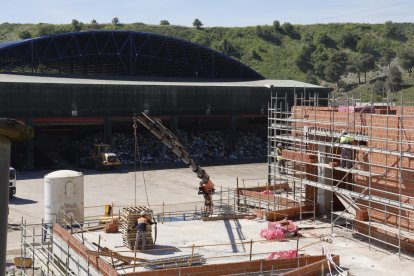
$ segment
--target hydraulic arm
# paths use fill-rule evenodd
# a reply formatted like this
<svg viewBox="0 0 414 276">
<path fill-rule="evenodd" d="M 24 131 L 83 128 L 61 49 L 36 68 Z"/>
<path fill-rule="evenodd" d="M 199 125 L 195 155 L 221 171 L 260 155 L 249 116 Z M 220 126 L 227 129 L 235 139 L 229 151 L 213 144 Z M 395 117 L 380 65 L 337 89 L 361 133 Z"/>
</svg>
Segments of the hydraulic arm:
<svg viewBox="0 0 414 276">
<path fill-rule="evenodd" d="M 206 213 L 211 214 L 213 205 L 212 200 L 212 195 L 214 192 L 214 185 L 206 171 L 199 166 L 191 157 L 179 140 L 173 133 L 162 124 L 160 120 L 155 118 L 151 118 L 144 113 L 142 113 L 142 117 L 135 117 L 134 121 L 136 120 L 146 128 L 184 162 L 188 166 L 191 168 L 194 173 L 196 173 L 197 177 L 201 179 L 198 194 L 202 194 L 204 196 Z"/>
</svg>

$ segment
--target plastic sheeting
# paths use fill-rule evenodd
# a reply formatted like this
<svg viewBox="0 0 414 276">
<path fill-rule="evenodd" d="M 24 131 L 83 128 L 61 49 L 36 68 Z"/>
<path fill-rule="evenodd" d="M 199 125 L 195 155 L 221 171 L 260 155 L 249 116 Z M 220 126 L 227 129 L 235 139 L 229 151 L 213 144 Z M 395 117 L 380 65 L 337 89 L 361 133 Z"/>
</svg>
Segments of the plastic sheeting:
<svg viewBox="0 0 414 276">
<path fill-rule="evenodd" d="M 290 250 L 286 251 L 273 252 L 265 259 L 267 260 L 284 259 L 294 258 L 298 256 L 297 254 L 298 254 L 297 250 Z"/>
<path fill-rule="evenodd" d="M 292 235 L 297 233 L 298 229 L 297 225 L 292 221 L 290 220 L 281 220 L 283 221 L 272 222 L 268 222 L 268 228 L 266 229 L 262 229 L 260 232 L 260 237 L 269 240 L 278 240 L 283 239 L 288 235 Z"/>
<path fill-rule="evenodd" d="M 266 229 L 262 229 L 260 232 L 260 236 L 261 238 L 265 238 L 267 240 L 278 240 L 286 238 L 284 232 L 280 230 L 276 230 L 276 231 Z"/>
<path fill-rule="evenodd" d="M 269 222 L 268 223 L 268 230 L 275 231 L 281 230 L 284 234 L 289 233 L 296 234 L 298 230 L 298 226 L 291 220 L 281 220 L 283 221 Z"/>
</svg>

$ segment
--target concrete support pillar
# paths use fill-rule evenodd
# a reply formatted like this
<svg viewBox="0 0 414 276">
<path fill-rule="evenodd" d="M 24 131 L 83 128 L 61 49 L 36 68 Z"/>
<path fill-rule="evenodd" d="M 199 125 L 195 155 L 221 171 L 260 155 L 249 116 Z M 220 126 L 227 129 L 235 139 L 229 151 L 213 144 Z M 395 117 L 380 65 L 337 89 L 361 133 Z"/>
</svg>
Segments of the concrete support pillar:
<svg viewBox="0 0 414 276">
<path fill-rule="evenodd" d="M 331 211 L 332 194 L 331 190 L 326 190 L 318 187 L 317 192 L 317 202 L 319 206 L 319 213 L 328 215 Z M 321 183 L 332 186 L 332 180 L 328 179 L 332 177 L 332 169 L 321 167 L 323 166 L 318 166 L 318 182 Z M 318 162 L 324 164 L 328 163 L 326 152 L 326 147 L 322 145 L 318 145 Z"/>
<path fill-rule="evenodd" d="M 112 144 L 112 117 L 110 115 L 106 115 L 104 121 L 104 143 L 108 144 Z"/>
<path fill-rule="evenodd" d="M 11 145 L 10 140 L 22 141 L 33 137 L 33 129 L 15 120 L 11 119 L 0 118 L 0 272 L 1 276 L 6 270 L 6 256 L 7 238 L 8 216 L 9 190 L 9 179 L 10 157 Z"/>
<path fill-rule="evenodd" d="M 27 140 L 26 145 L 26 169 L 31 170 L 34 168 L 34 139 L 29 139 L 31 140 Z M 33 118 L 30 117 L 26 119 L 26 125 L 33 127 Z"/>
<path fill-rule="evenodd" d="M 4 275 L 3 274 L 6 270 L 6 257 L 7 237 L 8 215 L 9 193 L 9 179 L 10 157 L 10 149 L 11 145 L 10 140 L 0 135 L 0 208 L 1 212 L 0 217 L 0 274 Z"/>
</svg>

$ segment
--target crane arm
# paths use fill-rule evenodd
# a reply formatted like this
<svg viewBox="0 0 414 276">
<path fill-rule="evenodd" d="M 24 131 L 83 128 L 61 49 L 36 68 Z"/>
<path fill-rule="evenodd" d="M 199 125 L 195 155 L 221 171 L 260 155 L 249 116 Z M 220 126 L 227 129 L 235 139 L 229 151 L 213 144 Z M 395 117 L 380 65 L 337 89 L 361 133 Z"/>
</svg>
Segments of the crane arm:
<svg viewBox="0 0 414 276">
<path fill-rule="evenodd" d="M 175 135 L 168 129 L 162 124 L 160 120 L 155 118 L 151 118 L 144 113 L 143 112 L 141 117 L 135 117 L 136 122 L 137 121 L 147 129 L 159 140 L 164 144 L 176 155 L 189 167 L 191 168 L 194 173 L 196 173 L 197 177 L 201 179 L 199 189 L 199 194 L 203 194 L 205 201 L 205 208 L 208 213 L 212 213 L 212 195 L 214 192 L 214 185 L 206 171 L 199 166 L 191 157 L 185 148 L 181 143 L 176 135 Z"/>
</svg>

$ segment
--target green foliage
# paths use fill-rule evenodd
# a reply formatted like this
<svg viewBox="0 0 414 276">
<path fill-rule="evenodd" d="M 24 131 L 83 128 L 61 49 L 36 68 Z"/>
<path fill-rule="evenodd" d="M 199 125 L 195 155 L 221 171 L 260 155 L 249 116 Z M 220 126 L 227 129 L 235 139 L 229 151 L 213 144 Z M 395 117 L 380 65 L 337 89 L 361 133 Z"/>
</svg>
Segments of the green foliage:
<svg viewBox="0 0 414 276">
<path fill-rule="evenodd" d="M 370 54 L 363 54 L 360 56 L 359 63 L 359 68 L 362 73 L 364 73 L 364 80 L 365 84 L 367 82 L 366 73 L 374 69 L 375 67 L 375 62 L 374 57 Z"/>
<path fill-rule="evenodd" d="M 19 38 L 24 39 L 28 39 L 32 37 L 31 33 L 29 31 L 25 30 L 21 31 L 19 33 Z"/>
<path fill-rule="evenodd" d="M 384 33 L 385 37 L 392 39 L 401 41 L 405 41 L 406 39 L 405 35 L 398 29 L 397 24 L 396 24 L 391 21 L 387 21 L 384 25 Z"/>
<path fill-rule="evenodd" d="M 379 61 L 381 66 L 387 66 L 389 67 L 392 60 L 396 57 L 396 53 L 392 50 L 388 48 L 384 48 L 381 53 L 381 57 Z"/>
<path fill-rule="evenodd" d="M 83 23 L 78 21 L 79 20 L 73 19 L 71 23 L 73 30 L 73 31 L 78 32 L 82 30 L 83 28 Z"/>
<path fill-rule="evenodd" d="M 358 40 L 356 48 L 359 51 L 357 52 L 364 53 L 374 55 L 378 55 L 377 50 L 376 52 L 375 40 L 374 40 L 369 37 L 363 37 L 362 39 Z"/>
<path fill-rule="evenodd" d="M 390 91 L 395 92 L 401 89 L 403 83 L 402 76 L 401 72 L 398 67 L 394 65 L 395 66 L 391 66 L 388 74 L 387 81 Z"/>
<path fill-rule="evenodd" d="M 91 30 L 96 29 L 109 30 L 122 29 L 134 31 L 153 33 L 175 37 L 204 45 L 231 56 L 251 67 L 267 78 L 276 79 L 296 79 L 302 81 L 308 80 L 308 70 L 319 80 L 328 81 L 325 72 L 337 71 L 337 66 L 332 65 L 332 58 L 337 51 L 344 52 L 349 56 L 347 69 L 351 72 L 352 59 L 363 54 L 374 54 L 376 66 L 390 66 L 398 51 L 398 58 L 400 65 L 409 64 L 411 59 L 405 60 L 398 49 L 412 48 L 414 44 L 414 23 L 392 23 L 390 29 L 386 33 L 387 24 L 358 24 L 354 23 L 338 24 L 290 25 L 290 23 L 280 26 L 280 22 L 275 22 L 271 25 L 227 28 L 229 27 L 208 27 L 200 31 L 195 28 L 171 25 L 163 26 L 140 23 L 126 24 L 116 25 L 109 23 L 99 23 L 95 20 L 82 26 L 82 30 Z M 0 27 L 0 41 L 10 41 L 20 39 L 20 34 L 26 31 L 33 36 L 55 34 L 74 31 L 72 24 L 53 25 L 47 24 L 20 24 L 2 23 Z M 354 87 L 358 82 L 358 77 L 351 74 L 342 79 L 348 87 Z M 366 84 L 357 87 L 355 91 L 364 91 L 368 88 L 373 89 L 375 80 L 372 84 Z M 330 78 L 333 83 L 340 83 L 332 80 L 338 77 Z M 364 74 L 359 67 L 358 74 Z M 398 35 L 406 39 L 397 39 Z M 333 86 L 329 83 L 322 82 L 326 85 Z M 294 35 L 289 34 L 293 30 Z M 339 75 L 344 76 L 345 72 Z M 414 85 L 412 89 L 414 95 Z"/>
<path fill-rule="evenodd" d="M 120 22 L 118 17 L 114 17 L 111 22 L 112 22 L 113 25 L 116 26 L 120 25 Z"/>
<path fill-rule="evenodd" d="M 285 22 L 284 24 L 283 22 L 282 28 L 284 33 L 293 39 L 300 39 L 300 35 L 296 30 L 294 26 L 290 23 L 289 22 Z"/>
<path fill-rule="evenodd" d="M 169 21 L 167 20 L 161 20 L 159 25 L 165 26 L 170 25 Z"/>
<path fill-rule="evenodd" d="M 49 35 L 57 33 L 56 32 L 55 26 L 50 24 L 41 24 L 38 29 L 38 36 L 44 36 Z"/>
<path fill-rule="evenodd" d="M 332 48 L 336 48 L 336 42 L 326 33 L 324 32 L 318 35 L 317 42 L 325 47 Z"/>
<path fill-rule="evenodd" d="M 197 29 L 201 29 L 203 25 L 203 24 L 200 20 L 196 18 L 193 22 L 193 26 Z"/>
<path fill-rule="evenodd" d="M 258 60 L 262 60 L 262 59 L 258 53 L 257 54 L 256 50 L 251 50 L 250 54 L 253 59 Z"/>
<path fill-rule="evenodd" d="M 285 22 L 284 24 L 283 22 L 282 28 L 285 34 L 289 34 L 287 35 L 294 33 L 295 31 L 294 27 L 291 23 L 287 22 Z"/>
<path fill-rule="evenodd" d="M 414 50 L 410 47 L 411 48 L 405 47 L 407 48 L 402 48 L 398 53 L 398 58 L 400 66 L 404 69 L 408 71 L 407 72 L 411 74 L 412 70 L 412 67 L 414 67 Z"/>
<path fill-rule="evenodd" d="M 376 94 L 381 96 L 381 98 L 384 98 L 386 94 L 387 90 L 388 89 L 386 84 L 385 81 L 381 80 L 377 80 L 374 84 L 373 88 L 373 92 Z"/>
<path fill-rule="evenodd" d="M 310 70 L 306 73 L 306 77 L 305 82 L 317 85 L 319 85 L 319 81 L 317 77 L 314 74 L 312 70 Z"/>
<path fill-rule="evenodd" d="M 280 22 L 278 20 L 274 20 L 273 23 L 273 27 L 276 32 L 280 32 L 281 30 Z"/>
<path fill-rule="evenodd" d="M 324 71 L 325 75 L 325 79 L 330 82 L 336 83 L 338 88 L 339 88 L 339 81 L 341 77 L 345 72 L 346 71 L 347 59 L 347 54 L 344 52 L 340 51 L 336 51 L 331 57 L 328 62 L 327 66 L 326 66 Z"/>
<path fill-rule="evenodd" d="M 347 49 L 355 50 L 357 46 L 358 41 L 360 38 L 358 35 L 352 32 L 347 30 L 348 31 L 344 31 L 340 36 L 339 41 L 339 45 L 344 48 L 349 48 Z"/>
<path fill-rule="evenodd" d="M 297 57 L 295 62 L 298 67 L 304 72 L 305 72 L 312 69 L 313 67 L 311 60 L 311 56 L 313 51 L 315 50 L 315 46 L 311 45 L 305 45 L 304 47 L 303 45 L 301 52 L 298 57 Z"/>
</svg>

